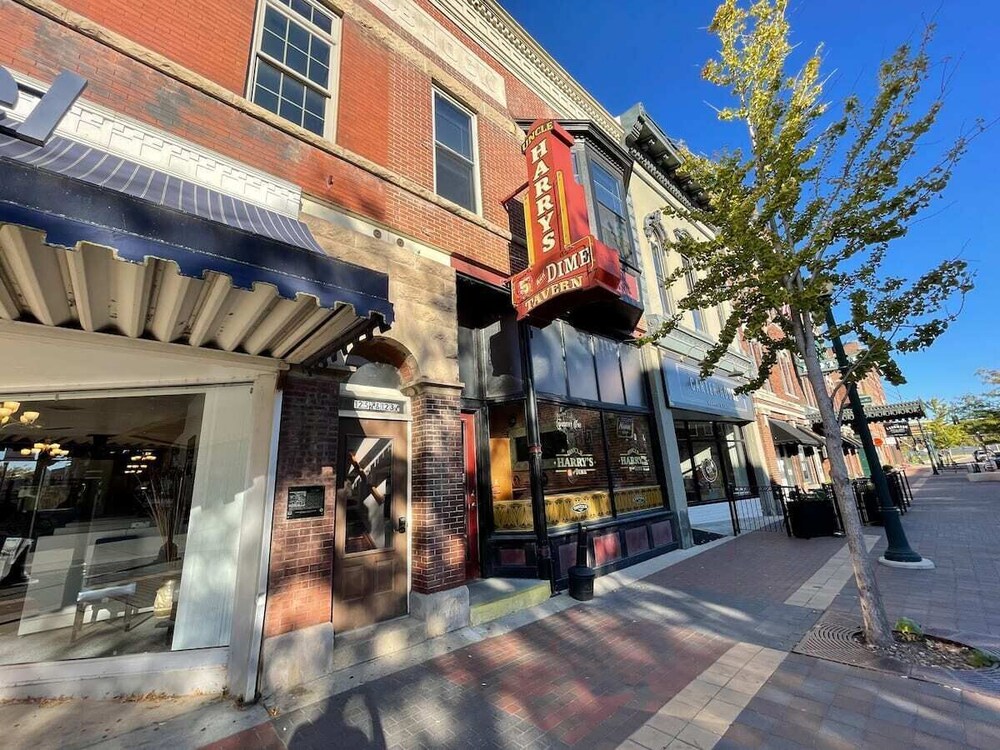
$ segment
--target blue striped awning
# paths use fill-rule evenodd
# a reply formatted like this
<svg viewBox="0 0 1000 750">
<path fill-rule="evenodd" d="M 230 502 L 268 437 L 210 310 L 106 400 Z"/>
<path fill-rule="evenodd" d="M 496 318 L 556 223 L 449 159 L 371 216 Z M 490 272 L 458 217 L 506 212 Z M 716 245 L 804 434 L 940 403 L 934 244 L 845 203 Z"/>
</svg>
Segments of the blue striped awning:
<svg viewBox="0 0 1000 750">
<path fill-rule="evenodd" d="M 226 275 L 235 289 L 252 290 L 260 284 L 271 284 L 283 299 L 292 300 L 308 294 L 324 309 L 352 314 L 338 317 L 338 324 L 355 320 L 334 337 L 325 351 L 341 348 L 363 336 L 387 329 L 393 323 L 393 307 L 388 298 L 388 275 L 328 256 L 300 221 L 57 135 L 41 148 L 0 135 L 0 222 L 44 231 L 47 244 L 73 249 L 82 243 L 110 247 L 121 261 L 144 264 L 153 259 L 175 263 L 181 276 L 203 280 L 209 272 Z"/>
<path fill-rule="evenodd" d="M 62 136 L 55 135 L 42 147 L 0 134 L 0 156 L 128 195 L 284 243 L 323 254 L 322 250 L 304 224 L 298 220 L 134 162 Z"/>
</svg>

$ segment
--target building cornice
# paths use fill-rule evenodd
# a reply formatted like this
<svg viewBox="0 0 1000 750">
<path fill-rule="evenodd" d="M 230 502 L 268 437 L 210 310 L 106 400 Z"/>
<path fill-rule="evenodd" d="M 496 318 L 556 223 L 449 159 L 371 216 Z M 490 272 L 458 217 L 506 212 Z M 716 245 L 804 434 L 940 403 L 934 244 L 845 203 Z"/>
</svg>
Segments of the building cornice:
<svg viewBox="0 0 1000 750">
<path fill-rule="evenodd" d="M 429 0 L 448 18 L 461 28 L 502 65 L 533 90 L 561 116 L 592 120 L 618 141 L 625 134 L 619 122 L 527 33 L 515 19 L 494 0 Z M 533 113 L 515 113 L 528 115 Z"/>
</svg>

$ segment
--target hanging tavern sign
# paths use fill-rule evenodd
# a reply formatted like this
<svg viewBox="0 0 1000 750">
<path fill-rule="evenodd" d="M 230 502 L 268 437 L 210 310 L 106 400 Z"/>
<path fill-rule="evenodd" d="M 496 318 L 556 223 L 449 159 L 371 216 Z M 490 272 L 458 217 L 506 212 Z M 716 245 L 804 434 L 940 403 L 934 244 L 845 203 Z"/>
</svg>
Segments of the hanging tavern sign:
<svg viewBox="0 0 1000 750">
<path fill-rule="evenodd" d="M 21 89 L 11 73 L 0 66 L 0 132 L 39 146 L 46 143 L 86 86 L 86 80 L 80 76 L 69 71 L 61 72 L 23 121 L 17 122 L 9 117 L 4 109 L 12 110 L 17 105 L 20 98 Z"/>
<path fill-rule="evenodd" d="M 590 231 L 586 198 L 583 188 L 574 180 L 571 149 L 574 138 L 555 121 L 538 120 L 532 125 L 522 146 L 528 174 L 528 193 L 525 200 L 525 213 L 530 267 L 512 277 L 512 298 L 519 320 L 530 317 L 543 322 L 551 321 L 561 309 L 565 309 L 570 297 L 583 303 L 602 297 L 619 298 L 629 291 L 628 286 L 623 289 L 623 275 L 618 253 L 597 240 Z"/>
</svg>

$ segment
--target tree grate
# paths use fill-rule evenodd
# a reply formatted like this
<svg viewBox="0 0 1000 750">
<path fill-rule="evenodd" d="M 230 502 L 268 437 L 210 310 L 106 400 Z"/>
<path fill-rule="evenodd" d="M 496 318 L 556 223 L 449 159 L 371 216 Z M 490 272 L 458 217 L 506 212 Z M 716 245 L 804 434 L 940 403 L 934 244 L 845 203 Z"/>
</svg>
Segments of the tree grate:
<svg viewBox="0 0 1000 750">
<path fill-rule="evenodd" d="M 796 653 L 848 665 L 907 677 L 957 688 L 1000 695 L 1000 666 L 976 670 L 966 670 L 941 667 L 930 667 L 907 664 L 897 659 L 873 653 L 856 639 L 861 632 L 857 617 L 842 612 L 828 611 L 791 651 Z M 1000 653 L 993 649 L 986 648 L 982 649 L 1000 658 Z"/>
</svg>

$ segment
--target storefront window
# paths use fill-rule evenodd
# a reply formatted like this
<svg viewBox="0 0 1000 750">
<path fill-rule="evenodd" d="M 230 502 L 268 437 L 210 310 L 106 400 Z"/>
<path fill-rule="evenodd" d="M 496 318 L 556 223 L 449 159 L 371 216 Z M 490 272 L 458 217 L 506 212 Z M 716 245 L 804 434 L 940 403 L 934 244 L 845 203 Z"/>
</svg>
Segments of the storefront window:
<svg viewBox="0 0 1000 750">
<path fill-rule="evenodd" d="M 538 409 L 542 443 L 543 483 L 545 490 L 546 517 L 550 526 L 609 518 L 612 514 L 600 410 L 545 403 L 540 403 Z"/>
<path fill-rule="evenodd" d="M 717 443 L 714 439 L 709 440 L 695 439 L 692 442 L 692 455 L 693 469 L 699 493 L 699 502 L 704 503 L 718 502 L 726 499 L 726 494 L 724 464 Z"/>
<path fill-rule="evenodd" d="M 728 455 L 730 469 L 732 474 L 732 482 L 736 487 L 755 489 L 755 479 L 749 470 L 746 447 L 741 426 L 729 424 L 722 424 L 721 428 Z"/>
<path fill-rule="evenodd" d="M 620 514 L 650 510 L 663 506 L 662 496 L 655 468 L 656 464 L 648 418 L 642 415 L 605 413 L 604 417 L 610 463 L 610 469 L 616 511 Z"/>
<path fill-rule="evenodd" d="M 246 468 L 250 388 L 234 387 L 195 393 L 2 401 L 0 437 L 0 665 L 227 645 L 230 630 Z"/>
<path fill-rule="evenodd" d="M 495 531 L 531 531 L 533 527 L 524 401 L 517 401 L 503 404 L 494 404 L 489 407 L 489 445 L 493 523 Z"/>
<path fill-rule="evenodd" d="M 755 480 L 749 469 L 745 444 L 741 428 L 732 424 L 704 421 L 687 421 L 676 423 L 676 432 L 685 486 L 689 505 L 717 502 L 727 499 L 727 487 L 743 488 L 743 492 L 756 491 Z"/>
</svg>

